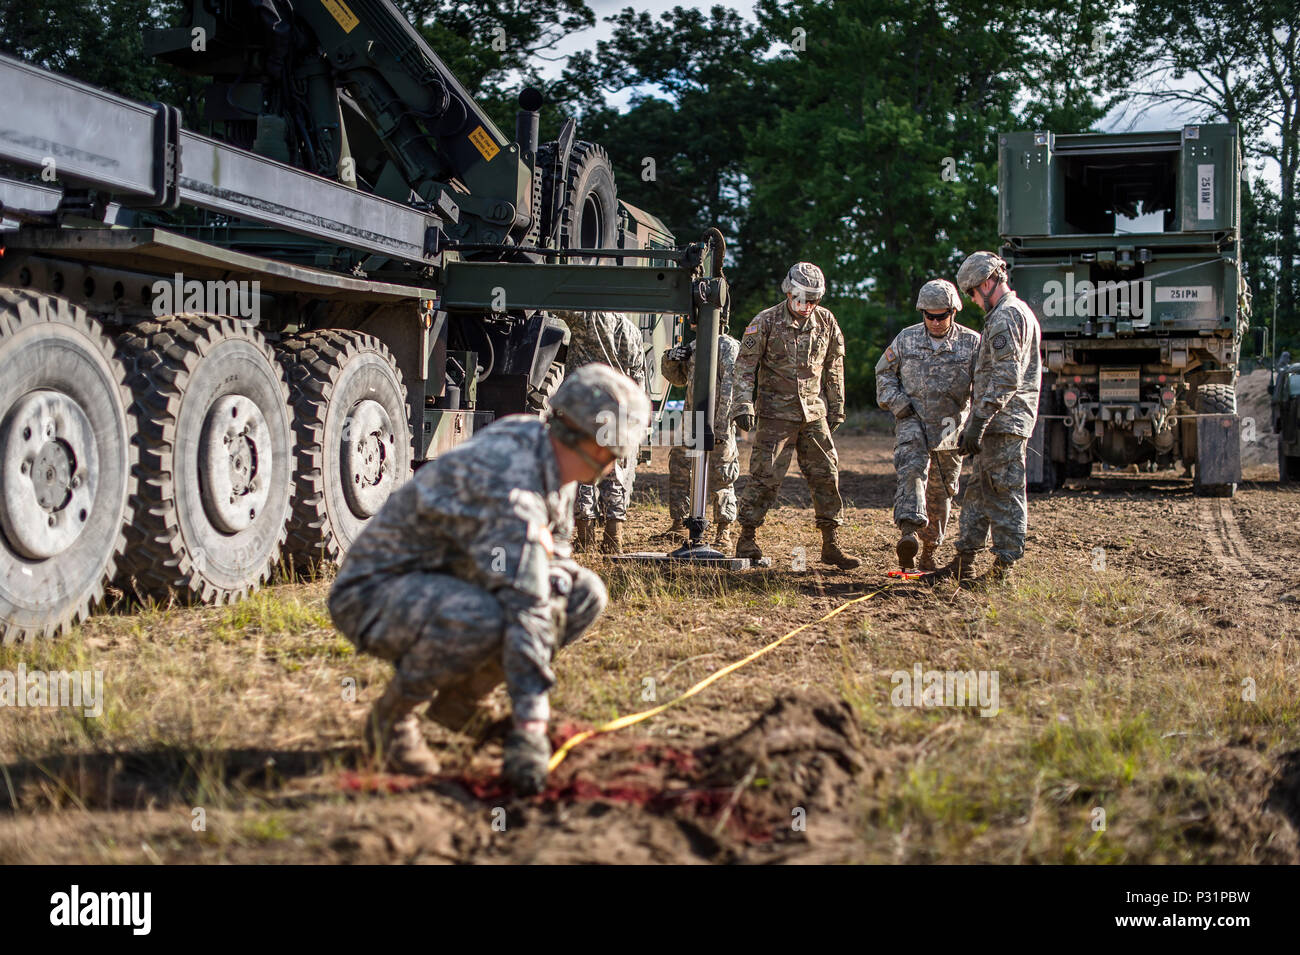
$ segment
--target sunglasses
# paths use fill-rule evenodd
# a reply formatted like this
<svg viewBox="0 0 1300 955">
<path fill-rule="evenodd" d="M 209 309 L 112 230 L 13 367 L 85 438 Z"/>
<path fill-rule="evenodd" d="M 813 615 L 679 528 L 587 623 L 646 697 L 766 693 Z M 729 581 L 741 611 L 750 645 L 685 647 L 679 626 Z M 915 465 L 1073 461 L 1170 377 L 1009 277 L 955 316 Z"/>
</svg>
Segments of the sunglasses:
<svg viewBox="0 0 1300 955">
<path fill-rule="evenodd" d="M 940 314 L 934 314 L 926 312 L 923 312 L 923 316 L 925 320 L 933 322 L 941 322 L 946 320 L 953 316 L 954 312 L 950 310 L 950 311 Z"/>
</svg>

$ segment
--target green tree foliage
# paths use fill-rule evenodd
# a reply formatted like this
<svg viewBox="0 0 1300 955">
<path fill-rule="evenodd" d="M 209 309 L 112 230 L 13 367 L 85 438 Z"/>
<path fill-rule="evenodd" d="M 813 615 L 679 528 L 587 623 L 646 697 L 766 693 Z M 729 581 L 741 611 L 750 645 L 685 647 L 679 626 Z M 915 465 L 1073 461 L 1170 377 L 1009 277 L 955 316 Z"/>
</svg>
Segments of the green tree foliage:
<svg viewBox="0 0 1300 955">
<path fill-rule="evenodd" d="M 1297 232 L 1297 187 L 1300 183 L 1300 9 L 1293 0 L 1133 0 L 1107 68 L 1115 89 L 1149 103 L 1189 106 L 1202 120 L 1235 122 L 1241 127 L 1247 156 L 1275 166 L 1281 186 L 1275 194 L 1264 179 L 1256 178 L 1244 189 L 1243 218 L 1247 280 L 1252 292 L 1256 316 L 1271 316 L 1275 288 L 1280 340 L 1300 345 L 1300 279 L 1296 273 L 1300 236 Z"/>
</svg>

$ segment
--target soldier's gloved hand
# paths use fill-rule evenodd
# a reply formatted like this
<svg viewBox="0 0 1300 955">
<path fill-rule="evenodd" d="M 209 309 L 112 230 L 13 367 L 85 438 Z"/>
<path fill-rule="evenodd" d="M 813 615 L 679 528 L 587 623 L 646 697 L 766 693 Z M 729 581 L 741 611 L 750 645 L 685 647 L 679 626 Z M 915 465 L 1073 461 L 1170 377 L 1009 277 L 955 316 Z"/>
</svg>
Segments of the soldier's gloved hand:
<svg viewBox="0 0 1300 955">
<path fill-rule="evenodd" d="M 545 785 L 551 753 L 550 743 L 544 732 L 531 728 L 515 727 L 507 737 L 504 748 L 503 776 L 516 792 L 522 795 L 534 795 L 542 791 Z"/>
<path fill-rule="evenodd" d="M 689 356 L 688 346 L 684 345 L 677 345 L 670 349 L 667 354 L 667 358 L 671 361 L 682 362 L 688 360 Z"/>
<path fill-rule="evenodd" d="M 830 432 L 833 433 L 843 424 L 844 420 L 843 418 L 828 418 L 828 424 Z"/>
<path fill-rule="evenodd" d="M 909 402 L 907 405 L 895 413 L 896 420 L 903 420 L 907 418 L 915 416 L 915 410 Z"/>
<path fill-rule="evenodd" d="M 752 414 L 739 414 L 734 419 L 735 423 L 740 430 L 744 432 L 748 432 L 753 431 L 755 424 L 755 416 Z"/>
<path fill-rule="evenodd" d="M 959 440 L 957 451 L 962 457 L 979 453 L 983 437 L 989 424 L 989 419 L 980 417 L 972 414 L 967 423 Z"/>
</svg>

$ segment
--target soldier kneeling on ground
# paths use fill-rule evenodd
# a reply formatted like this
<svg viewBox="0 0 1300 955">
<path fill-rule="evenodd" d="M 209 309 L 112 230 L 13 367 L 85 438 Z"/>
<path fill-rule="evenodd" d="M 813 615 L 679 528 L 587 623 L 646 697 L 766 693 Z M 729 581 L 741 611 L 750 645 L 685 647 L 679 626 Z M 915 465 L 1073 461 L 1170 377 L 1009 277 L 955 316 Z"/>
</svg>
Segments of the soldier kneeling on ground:
<svg viewBox="0 0 1300 955">
<path fill-rule="evenodd" d="M 505 742 L 504 777 L 521 793 L 536 793 L 544 786 L 551 750 L 547 733 L 553 654 L 582 635 L 605 608 L 608 594 L 598 576 L 571 560 L 572 517 L 576 484 L 597 482 L 619 458 L 631 455 L 649 423 L 650 405 L 641 386 L 608 366 L 591 364 L 570 375 L 552 397 L 547 418 L 510 415 L 421 468 L 409 482 L 394 492 L 350 548 L 329 596 L 329 610 L 336 625 L 359 650 L 393 662 L 397 673 L 369 713 L 364 731 L 365 748 L 390 770 L 421 774 L 437 773 L 438 763 L 424 739 L 414 710 L 436 695 L 425 716 L 457 732 L 489 721 L 482 699 L 504 680 L 511 700 L 514 725 Z"/>
</svg>

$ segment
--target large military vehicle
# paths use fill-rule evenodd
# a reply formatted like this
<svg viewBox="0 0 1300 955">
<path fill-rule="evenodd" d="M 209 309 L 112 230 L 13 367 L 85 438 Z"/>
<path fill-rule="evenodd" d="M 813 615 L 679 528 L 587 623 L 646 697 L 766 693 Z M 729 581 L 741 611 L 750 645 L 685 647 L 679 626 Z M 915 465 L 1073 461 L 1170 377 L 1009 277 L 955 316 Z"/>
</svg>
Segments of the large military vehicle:
<svg viewBox="0 0 1300 955">
<path fill-rule="evenodd" d="M 1240 214 L 1241 157 L 1236 126 L 1216 124 L 1165 132 L 1059 135 L 1048 132 L 1004 133 L 999 138 L 999 225 L 1016 292 L 1036 311 L 1042 325 L 1043 383 L 1039 421 L 1031 440 L 1028 464 L 1030 485 L 1042 490 L 1089 473 L 1094 463 L 1167 469 L 1179 460 L 1190 473 L 1198 496 L 1231 496 L 1240 477 L 1240 429 L 1235 396 L 1240 343 L 1249 320 L 1248 294 L 1241 275 Z"/>
<path fill-rule="evenodd" d="M 1278 455 L 1279 481 L 1283 483 L 1300 482 L 1300 363 L 1292 362 L 1290 352 L 1283 352 L 1276 366 L 1269 385 L 1272 427 L 1278 438 Z"/>
<path fill-rule="evenodd" d="M 502 133 L 390 1 L 192 0 L 185 24 L 149 35 L 149 49 L 170 64 L 211 79 L 203 99 L 207 135 L 184 129 L 175 107 L 138 103 L 0 56 L 0 218 L 0 626 L 3 641 L 56 633 L 87 614 L 110 582 L 140 596 L 222 603 L 248 594 L 279 565 L 337 561 L 368 519 L 416 465 L 466 438 L 496 415 L 540 409 L 562 376 L 568 329 L 551 311 L 607 309 L 641 313 L 647 337 L 664 344 L 674 336 L 663 317 L 694 314 L 709 328 L 725 303 L 721 234 L 682 248 L 655 217 L 618 201 L 611 163 L 600 146 L 578 140 L 571 119 L 554 142 L 538 143 L 540 93 L 523 90 L 513 139 Z"/>
</svg>

